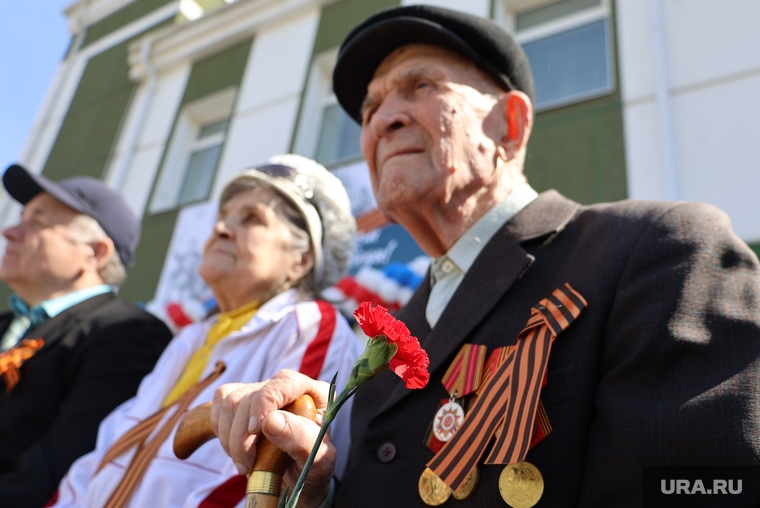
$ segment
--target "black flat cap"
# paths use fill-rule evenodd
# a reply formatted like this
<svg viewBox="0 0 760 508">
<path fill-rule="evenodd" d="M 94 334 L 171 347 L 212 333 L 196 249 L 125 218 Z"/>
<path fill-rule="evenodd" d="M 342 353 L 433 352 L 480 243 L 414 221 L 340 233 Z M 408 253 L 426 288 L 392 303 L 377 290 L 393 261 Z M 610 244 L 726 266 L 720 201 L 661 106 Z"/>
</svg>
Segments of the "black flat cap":
<svg viewBox="0 0 760 508">
<path fill-rule="evenodd" d="M 33 198 L 42 192 L 46 192 L 59 201 L 78 212 L 89 216 L 95 219 L 114 244 L 116 252 L 125 268 L 130 268 L 133 264 L 135 251 L 139 242 L 141 227 L 139 221 L 120 194 L 108 187 L 102 181 L 88 177 L 76 177 L 62 180 L 56 183 L 40 175 L 35 175 L 18 165 L 10 165 L 3 175 L 3 184 L 10 195 L 24 206 Z"/>
<path fill-rule="evenodd" d="M 413 5 L 385 10 L 372 16 L 352 30 L 342 44 L 333 74 L 333 89 L 342 107 L 353 118 L 361 124 L 360 108 L 367 92 L 367 87 L 381 61 L 396 49 L 407 44 L 424 43 L 439 46 L 461 54 L 487 73 L 505 90 L 520 90 L 534 101 L 534 87 L 532 74 L 527 57 L 518 43 L 504 30 L 491 20 L 434 6 Z"/>
</svg>

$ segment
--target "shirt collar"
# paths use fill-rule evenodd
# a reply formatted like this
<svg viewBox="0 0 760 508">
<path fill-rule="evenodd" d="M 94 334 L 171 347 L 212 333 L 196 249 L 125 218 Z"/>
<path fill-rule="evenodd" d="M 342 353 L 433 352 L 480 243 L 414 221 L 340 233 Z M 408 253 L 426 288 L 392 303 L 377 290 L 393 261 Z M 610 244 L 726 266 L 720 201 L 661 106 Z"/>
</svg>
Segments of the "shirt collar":
<svg viewBox="0 0 760 508">
<path fill-rule="evenodd" d="M 457 240 L 445 255 L 465 273 L 469 270 L 480 253 L 489 241 L 504 224 L 531 202 L 538 197 L 538 193 L 527 182 L 517 186 L 505 199 L 495 205 L 463 234 Z"/>
<path fill-rule="evenodd" d="M 44 301 L 30 310 L 27 305 L 18 295 L 14 294 L 10 296 L 11 308 L 17 309 L 23 313 L 23 309 L 26 309 L 26 313 L 34 312 L 36 308 L 44 310 L 48 318 L 52 318 L 69 308 L 75 305 L 95 296 L 109 292 L 113 290 L 112 286 L 105 284 L 101 284 L 72 292 L 62 296 Z"/>
</svg>

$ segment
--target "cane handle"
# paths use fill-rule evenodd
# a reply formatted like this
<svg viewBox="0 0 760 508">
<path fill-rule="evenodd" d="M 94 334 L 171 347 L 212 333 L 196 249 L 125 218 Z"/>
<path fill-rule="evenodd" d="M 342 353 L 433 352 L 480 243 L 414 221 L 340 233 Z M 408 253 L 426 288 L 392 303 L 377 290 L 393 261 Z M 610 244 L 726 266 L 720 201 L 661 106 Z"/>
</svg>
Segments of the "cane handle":
<svg viewBox="0 0 760 508">
<path fill-rule="evenodd" d="M 208 402 L 191 409 L 180 422 L 176 431 L 173 444 L 175 455 L 181 459 L 186 459 L 202 445 L 215 437 L 210 417 L 212 403 Z M 271 444 L 263 435 L 259 435 L 257 443 L 257 454 L 253 471 L 267 471 L 282 474 L 289 464 L 288 456 Z M 310 419 L 314 421 L 316 417 L 316 407 L 311 396 L 304 394 L 295 401 L 284 408 L 284 410 Z"/>
<path fill-rule="evenodd" d="M 192 409 L 185 415 L 179 423 L 174 439 L 173 446 L 175 455 L 182 460 L 186 459 L 201 446 L 216 436 L 215 435 L 211 423 L 210 415 L 212 402 L 208 402 Z"/>
</svg>

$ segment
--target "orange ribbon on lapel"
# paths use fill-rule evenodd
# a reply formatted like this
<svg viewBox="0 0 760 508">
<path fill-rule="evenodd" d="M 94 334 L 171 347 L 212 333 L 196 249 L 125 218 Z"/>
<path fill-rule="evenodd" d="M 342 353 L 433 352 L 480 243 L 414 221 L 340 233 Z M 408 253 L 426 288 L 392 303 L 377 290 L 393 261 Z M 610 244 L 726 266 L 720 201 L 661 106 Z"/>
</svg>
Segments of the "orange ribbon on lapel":
<svg viewBox="0 0 760 508">
<path fill-rule="evenodd" d="M 532 436 L 529 448 L 533 448 L 535 446 L 553 431 L 544 406 L 540 398 L 536 411 Z M 483 380 L 479 388 L 484 387 L 491 376 L 498 367 L 503 364 L 510 352 L 515 346 L 504 346 L 494 350 L 487 361 L 485 366 Z M 500 425 L 495 432 L 497 438 L 500 434 L 502 428 Z M 546 375 L 542 383 L 542 388 L 547 385 Z M 476 397 L 475 401 L 482 390 L 478 389 Z M 439 447 L 432 451 L 437 452 L 443 443 Z"/>
<path fill-rule="evenodd" d="M 485 464 L 508 464 L 522 461 L 528 452 L 534 433 L 534 422 L 539 404 L 539 398 L 553 341 L 559 333 L 566 329 L 588 304 L 584 298 L 567 283 L 531 309 L 531 315 L 526 325 L 518 336 L 517 344 L 508 350 L 508 355 L 480 391 L 474 404 L 456 433 L 426 465 L 455 491 L 460 487 L 480 460 L 499 427 L 503 428 L 486 460 Z"/>
<path fill-rule="evenodd" d="M 4 380 L 6 394 L 10 392 L 18 383 L 20 379 L 20 368 L 24 362 L 30 358 L 44 346 L 44 339 L 39 338 L 37 339 L 24 339 L 18 344 L 12 348 L 0 354 L 0 376 Z"/>
</svg>

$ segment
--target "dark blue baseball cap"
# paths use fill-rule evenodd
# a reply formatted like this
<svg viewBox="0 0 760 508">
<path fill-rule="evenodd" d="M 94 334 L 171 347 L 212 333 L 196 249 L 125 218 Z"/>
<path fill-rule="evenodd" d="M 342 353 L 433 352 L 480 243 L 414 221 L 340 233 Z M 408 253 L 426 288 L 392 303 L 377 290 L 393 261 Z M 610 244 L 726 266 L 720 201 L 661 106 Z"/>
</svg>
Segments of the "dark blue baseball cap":
<svg viewBox="0 0 760 508">
<path fill-rule="evenodd" d="M 18 165 L 10 165 L 2 177 L 4 186 L 10 195 L 24 206 L 33 198 L 42 192 L 46 192 L 67 206 L 78 212 L 92 217 L 112 240 L 118 255 L 125 268 L 130 268 L 134 262 L 135 251 L 139 242 L 141 227 L 139 221 L 120 194 L 107 186 L 102 181 L 88 177 L 74 177 L 54 182 L 40 175 L 35 175 Z"/>
</svg>

